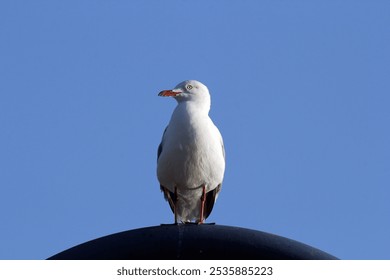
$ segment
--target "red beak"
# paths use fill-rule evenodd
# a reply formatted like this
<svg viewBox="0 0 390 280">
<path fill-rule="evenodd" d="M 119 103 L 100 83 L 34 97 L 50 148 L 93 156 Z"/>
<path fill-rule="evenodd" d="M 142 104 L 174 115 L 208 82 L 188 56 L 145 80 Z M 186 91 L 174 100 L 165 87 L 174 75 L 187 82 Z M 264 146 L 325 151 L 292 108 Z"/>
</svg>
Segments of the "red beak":
<svg viewBox="0 0 390 280">
<path fill-rule="evenodd" d="M 173 96 L 173 97 L 178 95 L 182 92 L 178 91 L 168 90 L 165 90 L 161 91 L 158 95 L 158 96 L 162 96 L 166 97 L 169 96 Z"/>
</svg>

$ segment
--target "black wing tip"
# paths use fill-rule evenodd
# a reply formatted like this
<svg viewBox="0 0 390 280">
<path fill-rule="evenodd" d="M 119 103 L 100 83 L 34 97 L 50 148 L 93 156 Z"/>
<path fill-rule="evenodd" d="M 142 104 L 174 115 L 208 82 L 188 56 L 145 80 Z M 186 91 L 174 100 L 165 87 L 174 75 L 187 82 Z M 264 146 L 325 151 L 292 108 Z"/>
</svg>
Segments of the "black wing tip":
<svg viewBox="0 0 390 280">
<path fill-rule="evenodd" d="M 174 210 L 175 204 L 177 200 L 176 194 L 173 192 L 172 192 L 162 185 L 160 183 L 160 190 L 163 192 L 165 200 L 167 200 L 172 211 L 174 214 Z"/>
<path fill-rule="evenodd" d="M 206 220 L 211 213 L 213 209 L 216 199 L 217 194 L 220 192 L 222 185 L 223 184 L 219 184 L 215 189 L 206 193 L 205 210 L 205 217 L 204 217 Z"/>
</svg>

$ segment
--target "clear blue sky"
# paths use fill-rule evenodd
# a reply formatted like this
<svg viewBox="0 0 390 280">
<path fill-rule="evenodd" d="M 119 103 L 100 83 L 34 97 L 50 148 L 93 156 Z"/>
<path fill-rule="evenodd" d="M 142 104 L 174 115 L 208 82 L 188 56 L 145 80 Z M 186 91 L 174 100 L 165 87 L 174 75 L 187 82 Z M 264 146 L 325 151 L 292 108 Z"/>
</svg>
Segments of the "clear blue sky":
<svg viewBox="0 0 390 280">
<path fill-rule="evenodd" d="M 208 86 L 212 95 L 211 115 L 224 137 L 227 159 L 227 168 L 222 192 L 208 221 L 264 231 L 301 241 L 344 259 L 390 259 L 390 31 L 390 1 L 221 1 L 48 1 L 24 1 L 2 0 L 0 7 L 0 259 L 43 259 L 85 241 L 121 231 L 173 222 L 173 216 L 160 191 L 156 176 L 156 150 L 175 104 L 174 100 L 157 97 L 158 92 L 187 79 L 197 79 Z"/>
</svg>

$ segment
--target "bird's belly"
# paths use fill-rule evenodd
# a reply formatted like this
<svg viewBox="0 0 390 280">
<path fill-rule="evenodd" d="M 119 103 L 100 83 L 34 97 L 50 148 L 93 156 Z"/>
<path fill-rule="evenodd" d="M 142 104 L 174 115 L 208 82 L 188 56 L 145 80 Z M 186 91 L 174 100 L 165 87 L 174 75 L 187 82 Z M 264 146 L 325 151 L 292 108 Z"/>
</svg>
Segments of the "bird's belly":
<svg viewBox="0 0 390 280">
<path fill-rule="evenodd" d="M 202 145 L 203 149 L 199 149 L 199 143 L 193 141 L 192 143 L 185 145 L 178 143 L 174 145 L 170 145 L 170 149 L 162 152 L 158 161 L 158 166 L 157 173 L 160 183 L 172 191 L 174 191 L 175 186 L 179 189 L 196 189 L 206 184 L 206 191 L 209 191 L 213 189 L 222 182 L 225 167 L 221 165 L 223 155 L 220 151 L 220 158 L 209 156 L 212 152 L 209 145 Z"/>
</svg>

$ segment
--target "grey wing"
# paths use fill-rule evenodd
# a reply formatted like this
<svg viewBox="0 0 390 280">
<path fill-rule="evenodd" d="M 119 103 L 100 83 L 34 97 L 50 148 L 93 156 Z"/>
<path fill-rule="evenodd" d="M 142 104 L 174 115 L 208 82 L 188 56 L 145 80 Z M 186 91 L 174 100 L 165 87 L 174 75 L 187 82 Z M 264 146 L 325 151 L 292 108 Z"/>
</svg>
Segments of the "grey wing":
<svg viewBox="0 0 390 280">
<path fill-rule="evenodd" d="M 158 147 L 157 154 L 157 160 L 158 160 L 162 152 L 163 148 L 164 137 L 167 130 L 168 126 L 167 126 L 164 131 L 163 134 L 162 139 Z"/>
<path fill-rule="evenodd" d="M 174 212 L 174 206 L 176 202 L 177 198 L 175 193 L 171 192 L 166 188 L 162 185 L 160 183 L 160 189 L 163 193 L 164 194 L 164 198 L 168 201 L 172 212 Z M 168 126 L 167 126 L 164 131 L 161 142 L 160 143 L 158 147 L 157 154 L 157 160 L 158 160 L 162 152 L 164 143 L 164 137 L 167 130 Z"/>
<path fill-rule="evenodd" d="M 212 204 L 208 206 L 209 208 L 209 213 L 207 214 L 210 214 L 213 209 L 213 206 L 216 199 L 217 201 L 217 198 L 222 188 L 222 181 L 214 190 L 212 195 L 213 199 L 211 200 L 213 200 Z M 226 162 L 225 147 L 223 143 L 222 136 L 221 137 L 221 146 L 223 158 Z"/>
<path fill-rule="evenodd" d="M 211 191 L 206 194 L 205 211 L 205 218 L 207 218 L 210 214 L 211 213 L 215 202 L 222 188 L 222 183 L 220 183 L 215 189 Z M 223 140 L 221 135 L 220 141 L 221 143 L 221 147 L 224 160 L 225 160 L 225 150 Z"/>
<path fill-rule="evenodd" d="M 221 146 L 224 160 L 226 160 L 225 154 L 225 150 L 224 145 L 222 138 L 221 139 Z"/>
</svg>

